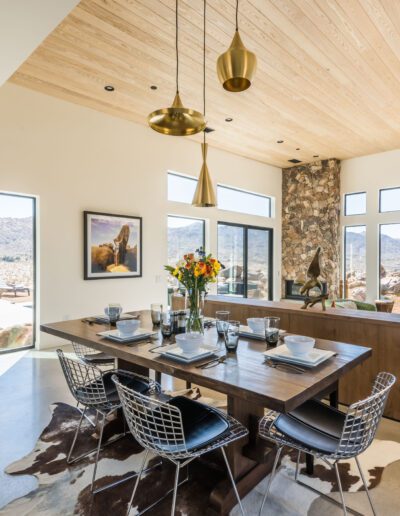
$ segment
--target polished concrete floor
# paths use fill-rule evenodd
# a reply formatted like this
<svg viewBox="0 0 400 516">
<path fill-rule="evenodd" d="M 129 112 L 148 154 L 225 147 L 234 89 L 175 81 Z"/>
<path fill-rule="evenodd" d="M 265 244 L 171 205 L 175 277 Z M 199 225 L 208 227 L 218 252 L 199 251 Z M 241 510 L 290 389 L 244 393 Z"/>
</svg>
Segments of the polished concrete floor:
<svg viewBox="0 0 400 516">
<path fill-rule="evenodd" d="M 32 350 L 0 356 L 0 508 L 14 499 L 23 496 L 36 487 L 37 483 L 36 478 L 29 476 L 9 476 L 4 473 L 4 468 L 14 461 L 31 452 L 41 432 L 49 422 L 51 416 L 49 405 L 57 401 L 61 401 L 73 404 L 74 401 L 67 387 L 54 351 L 37 351 Z M 381 424 L 378 435 L 380 439 L 399 441 L 400 437 L 399 431 L 400 427 L 399 423 L 385 419 Z M 169 389 L 179 389 L 184 387 L 183 382 L 176 382 L 172 385 L 172 378 L 163 377 L 163 387 Z M 201 393 L 206 396 L 216 396 L 203 388 Z M 329 509 L 326 513 L 332 514 Z M 65 345 L 66 351 L 70 349 Z M 393 514 L 389 511 L 385 514 Z"/>
</svg>

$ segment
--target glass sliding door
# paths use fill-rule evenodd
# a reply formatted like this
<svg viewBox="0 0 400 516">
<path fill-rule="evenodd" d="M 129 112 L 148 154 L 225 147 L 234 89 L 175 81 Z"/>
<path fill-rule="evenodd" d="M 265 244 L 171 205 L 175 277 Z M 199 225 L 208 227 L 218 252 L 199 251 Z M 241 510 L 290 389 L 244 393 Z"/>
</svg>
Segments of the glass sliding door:
<svg viewBox="0 0 400 516">
<path fill-rule="evenodd" d="M 272 229 L 218 222 L 218 259 L 225 265 L 225 269 L 218 275 L 218 294 L 261 299 L 272 299 Z"/>
<path fill-rule="evenodd" d="M 380 265 L 379 284 L 380 298 L 385 299 L 394 300 L 394 305 L 393 312 L 400 313 L 400 223 L 394 223 L 390 224 L 381 224 L 379 233 Z"/>
<path fill-rule="evenodd" d="M 344 229 L 344 267 L 345 297 L 350 299 L 362 301 L 366 301 L 366 226 L 361 225 L 359 226 L 346 226 Z"/>
<path fill-rule="evenodd" d="M 34 345 L 35 325 L 35 221 L 36 211 L 35 198 L 19 195 L 0 193 L 0 353 L 31 347 Z"/>
</svg>

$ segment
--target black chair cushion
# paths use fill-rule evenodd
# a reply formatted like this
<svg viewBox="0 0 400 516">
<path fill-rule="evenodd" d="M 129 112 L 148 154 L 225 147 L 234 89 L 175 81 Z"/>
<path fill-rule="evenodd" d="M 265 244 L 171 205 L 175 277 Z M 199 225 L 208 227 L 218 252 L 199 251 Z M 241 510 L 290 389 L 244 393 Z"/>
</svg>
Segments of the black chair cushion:
<svg viewBox="0 0 400 516">
<path fill-rule="evenodd" d="M 103 379 L 107 400 L 112 403 L 119 403 L 119 398 L 116 386 L 112 380 L 112 376 L 115 375 L 117 376 L 120 383 L 136 392 L 142 393 L 146 393 L 149 388 L 149 384 L 144 380 L 127 374 L 122 372 L 110 371 L 103 374 Z"/>
<path fill-rule="evenodd" d="M 178 396 L 169 400 L 168 403 L 178 408 L 181 413 L 187 451 L 191 451 L 203 447 L 223 437 L 229 433 L 229 422 L 220 412 L 210 407 L 190 399 L 182 396 Z"/>
<path fill-rule="evenodd" d="M 98 352 L 100 353 L 84 355 L 83 359 L 85 363 L 89 364 L 90 365 L 103 365 L 107 364 L 114 363 L 115 358 L 103 352 Z"/>
<path fill-rule="evenodd" d="M 316 451 L 329 454 L 334 453 L 337 449 L 344 424 L 345 418 L 345 414 L 338 410 L 316 400 L 309 400 L 290 413 L 279 415 L 274 424 L 277 429 L 292 440 L 306 447 Z"/>
</svg>

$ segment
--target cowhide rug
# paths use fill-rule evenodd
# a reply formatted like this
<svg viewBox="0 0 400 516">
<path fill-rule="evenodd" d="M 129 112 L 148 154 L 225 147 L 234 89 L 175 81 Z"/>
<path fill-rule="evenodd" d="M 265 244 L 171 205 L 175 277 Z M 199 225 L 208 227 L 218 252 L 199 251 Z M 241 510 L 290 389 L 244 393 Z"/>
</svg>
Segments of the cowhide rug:
<svg viewBox="0 0 400 516">
<path fill-rule="evenodd" d="M 22 516 L 33 515 L 54 516 L 59 514 L 85 516 L 124 515 L 132 490 L 134 479 L 91 497 L 90 486 L 94 459 L 93 455 L 75 464 L 68 466 L 65 459 L 80 415 L 75 408 L 63 403 L 57 403 L 52 406 L 52 419 L 42 433 L 35 448 L 29 455 L 7 467 L 5 472 L 11 475 L 34 475 L 38 480 L 38 487 L 27 495 L 12 502 L 1 510 L 0 514 L 6 516 Z M 217 482 L 225 478 L 226 473 L 222 465 L 211 457 L 207 461 L 195 461 L 190 469 L 191 479 L 178 489 L 177 514 L 187 516 L 214 514 L 208 506 L 209 493 Z M 267 514 L 290 516 L 307 514 L 315 501 L 320 497 L 293 483 L 295 456 L 290 454 L 285 456 L 273 483 Z M 119 441 L 103 449 L 99 461 L 96 488 L 125 477 L 139 469 L 144 452 L 131 436 L 127 436 Z M 387 465 L 400 460 L 400 443 L 377 440 L 360 458 L 373 495 L 375 487 L 380 483 L 383 471 Z M 142 478 L 132 513 L 139 512 L 166 493 L 172 485 L 175 470 L 164 461 L 163 465 L 149 472 Z M 306 480 L 325 493 L 337 491 L 335 477 L 324 465 L 317 463 L 314 476 Z M 361 489 L 361 481 L 353 463 L 341 464 L 342 482 L 346 492 L 355 492 Z M 80 453 L 97 445 L 96 434 L 92 426 L 84 422 L 75 453 Z M 243 500 L 248 515 L 257 515 L 266 480 L 265 479 Z M 106 422 L 103 438 L 107 439 L 121 432 L 121 424 L 119 418 Z M 150 516 L 164 516 L 170 513 L 171 496 L 149 511 Z M 187 394 L 194 398 L 199 398 L 199 392 L 195 390 Z M 159 459 L 151 457 L 148 465 L 156 465 Z M 231 514 L 240 514 L 236 507 Z"/>
</svg>

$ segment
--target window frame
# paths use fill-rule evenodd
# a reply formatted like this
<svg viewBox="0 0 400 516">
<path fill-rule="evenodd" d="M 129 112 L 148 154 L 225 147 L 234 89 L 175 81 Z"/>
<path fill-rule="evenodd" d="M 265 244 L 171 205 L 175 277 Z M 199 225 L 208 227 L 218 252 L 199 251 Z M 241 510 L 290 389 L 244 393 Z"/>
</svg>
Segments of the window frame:
<svg viewBox="0 0 400 516">
<path fill-rule="evenodd" d="M 367 224 L 350 224 L 348 225 L 344 225 L 343 228 L 343 265 L 342 277 L 343 283 L 343 295 L 345 295 L 346 289 L 346 263 L 347 261 L 346 256 L 347 240 L 346 236 L 347 236 L 346 228 L 363 227 L 365 228 L 365 245 L 367 246 Z M 367 255 L 366 253 L 365 263 L 366 273 L 367 278 Z M 367 294 L 367 280 L 366 282 L 366 296 Z M 366 250 L 367 253 L 367 247 Z"/>
<path fill-rule="evenodd" d="M 400 186 L 396 187 L 390 187 L 380 188 L 379 191 L 379 213 L 395 213 L 400 212 L 400 208 L 396 210 L 390 210 L 382 211 L 382 193 L 383 191 L 394 190 L 399 190 L 400 193 Z"/>
<path fill-rule="evenodd" d="M 37 241 L 38 205 L 36 196 L 5 192 L 1 191 L 0 194 L 0 198 L 2 195 L 21 198 L 29 198 L 32 202 L 32 243 L 33 247 L 32 256 L 33 263 L 32 280 L 33 294 L 32 299 L 33 303 L 32 314 L 32 343 L 30 346 L 26 346 L 14 348 L 7 348 L 0 350 L 0 356 L 24 350 L 35 349 L 37 340 L 37 319 L 38 309 L 37 305 L 39 297 L 37 291 L 37 273 L 38 265 L 37 261 L 38 257 L 37 250 Z"/>
<path fill-rule="evenodd" d="M 167 170 L 167 201 L 170 202 L 174 202 L 187 205 L 191 205 L 191 201 L 189 202 L 184 201 L 170 200 L 168 197 L 168 178 L 170 175 L 173 176 L 178 177 L 182 179 L 186 179 L 195 182 L 197 187 L 198 180 L 196 177 L 181 173 L 173 171 Z"/>
<path fill-rule="evenodd" d="M 262 194 L 231 186 L 220 183 L 217 183 L 217 206 L 219 210 L 226 211 L 236 213 L 240 213 L 245 215 L 256 216 L 267 218 L 272 218 L 272 205 L 273 201 L 272 196 L 266 195 L 267 194 Z M 269 215 L 249 214 L 249 213 L 236 210 L 231 210 L 219 207 L 218 196 L 218 189 L 221 188 L 238 192 L 243 193 L 254 196 L 268 199 L 269 203 Z"/>
<path fill-rule="evenodd" d="M 387 225 L 398 225 L 400 228 L 400 222 L 388 222 L 386 223 L 379 223 L 378 226 L 378 271 L 377 269 L 378 275 L 378 288 L 377 299 L 381 300 L 381 270 L 382 252 L 381 231 L 381 227 Z"/>
<path fill-rule="evenodd" d="M 353 192 L 345 193 L 344 196 L 344 216 L 355 216 L 366 215 L 367 213 L 367 205 L 364 212 L 348 214 L 347 211 L 347 202 L 346 202 L 348 197 L 356 195 L 365 194 L 365 203 L 367 203 L 367 192 L 365 191 L 356 191 L 358 192 Z"/>
<path fill-rule="evenodd" d="M 264 227 L 239 223 L 227 222 L 219 220 L 217 222 L 217 257 L 219 260 L 219 225 L 222 225 L 234 227 L 239 227 L 244 230 L 243 237 L 243 295 L 243 299 L 248 299 L 248 230 L 260 230 L 267 231 L 268 235 L 268 301 L 273 301 L 273 270 L 274 264 L 273 255 L 274 229 L 271 227 Z M 218 282 L 217 280 L 217 295 L 224 296 L 224 294 L 218 294 Z M 225 295 L 229 297 L 233 296 L 229 294 Z"/>
</svg>

